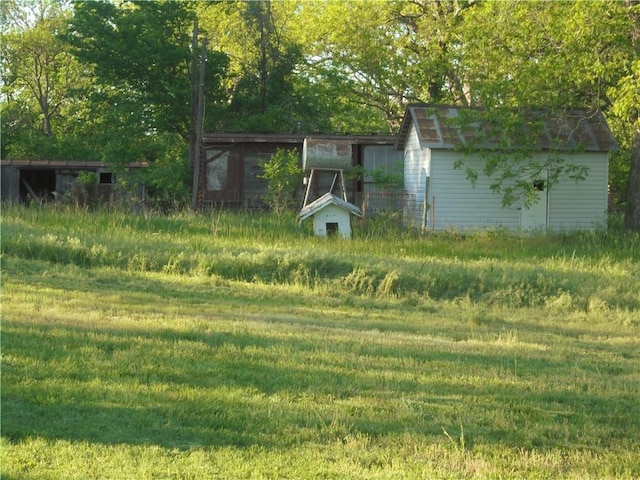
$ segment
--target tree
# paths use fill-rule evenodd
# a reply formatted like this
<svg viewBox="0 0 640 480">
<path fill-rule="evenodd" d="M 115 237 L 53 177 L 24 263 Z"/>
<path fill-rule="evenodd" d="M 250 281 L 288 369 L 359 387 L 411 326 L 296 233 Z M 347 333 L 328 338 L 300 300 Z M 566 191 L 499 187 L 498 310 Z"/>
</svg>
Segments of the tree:
<svg viewBox="0 0 640 480">
<path fill-rule="evenodd" d="M 362 1 L 345 2 L 331 1 L 304 2 L 301 6 L 301 14 L 296 29 L 305 46 L 305 63 L 302 67 L 302 73 L 312 85 L 322 87 L 323 96 L 332 107 L 332 124 L 341 126 L 338 130 L 350 132 L 393 131 L 401 119 L 406 99 L 411 96 L 409 86 L 413 81 L 407 74 L 407 68 L 414 64 L 415 56 L 405 57 L 406 52 L 399 43 L 405 33 L 400 25 L 392 19 L 392 3 L 384 1 Z"/>
<path fill-rule="evenodd" d="M 254 52 L 253 57 L 233 90 L 230 107 L 230 113 L 239 117 L 249 116 L 252 120 L 247 130 L 277 131 L 281 130 L 290 131 L 295 130 L 295 116 L 291 100 L 294 95 L 293 80 L 293 72 L 300 59 L 300 49 L 295 43 L 287 39 L 279 25 L 270 1 L 261 0 L 246 3 L 241 16 L 249 32 L 254 32 L 248 45 Z"/>
<path fill-rule="evenodd" d="M 640 232 L 640 59 L 640 2 L 633 0 L 627 0 L 625 4 L 630 27 L 627 31 L 633 50 L 633 61 L 629 70 L 629 74 L 621 78 L 617 84 L 608 91 L 613 103 L 611 110 L 614 125 L 619 123 L 620 127 L 616 129 L 620 140 L 622 157 L 628 157 L 630 162 L 626 197 L 627 203 L 625 218 L 625 228 L 632 231 Z"/>
<path fill-rule="evenodd" d="M 457 61 L 463 65 L 464 75 L 470 84 L 472 103 L 488 106 L 564 108 L 568 106 L 601 109 L 608 107 L 607 88 L 627 71 L 629 58 L 632 52 L 628 36 L 629 25 L 623 8 L 615 1 L 587 2 L 580 1 L 564 2 L 522 2 L 515 0 L 482 3 L 465 13 L 462 47 Z"/>
<path fill-rule="evenodd" d="M 631 35 L 633 25 L 625 5 L 613 1 L 591 2 L 522 2 L 512 1 L 484 2 L 465 12 L 457 63 L 462 66 L 462 74 L 469 86 L 471 103 L 486 107 L 486 116 L 502 129 L 502 137 L 509 142 L 514 143 L 506 133 L 522 131 L 527 126 L 533 111 L 543 108 L 551 115 L 561 119 L 567 107 L 582 107 L 589 111 L 609 112 L 612 106 L 611 89 L 628 73 L 635 55 Z M 487 159 L 485 173 L 507 172 L 500 180 L 505 186 L 521 175 L 521 166 L 526 162 L 526 149 L 521 156 L 511 156 L 506 148 Z M 537 165 L 538 169 L 547 169 L 565 176 L 583 176 L 579 165 L 568 165 L 557 151 L 551 151 L 546 164 Z M 511 202 L 520 196 L 508 187 L 502 190 L 511 194 Z M 523 188 L 532 182 L 528 180 L 520 183 Z"/>
<path fill-rule="evenodd" d="M 626 198 L 627 206 L 625 217 L 625 228 L 635 231 L 640 231 L 640 60 L 636 60 L 629 75 L 621 78 L 617 85 L 611 89 L 611 96 L 613 101 L 612 114 L 615 123 L 620 122 L 625 128 L 621 128 L 620 142 L 623 156 L 628 157 L 630 163 L 629 166 L 627 192 Z"/>
<path fill-rule="evenodd" d="M 463 19 L 462 13 L 475 4 L 475 0 L 440 2 L 423 0 L 407 1 L 360 0 L 349 2 L 330 1 L 303 2 L 298 36 L 303 39 L 307 61 L 304 72 L 318 83 L 329 85 L 331 104 L 338 107 L 350 124 L 358 124 L 363 116 L 368 120 L 369 129 L 375 131 L 387 130 L 393 133 L 399 127 L 407 102 L 464 103 L 468 94 L 463 78 L 459 76 L 460 65 L 456 63 L 455 53 L 460 47 L 459 26 Z M 355 113 L 349 117 L 347 109 Z"/>
<path fill-rule="evenodd" d="M 24 158 L 45 157 L 52 158 L 69 153 L 67 139 L 65 133 L 69 133 L 69 124 L 65 110 L 78 101 L 78 87 L 87 83 L 87 75 L 58 35 L 64 32 L 71 8 L 67 2 L 52 0 L 38 0 L 31 2 L 16 1 L 3 3 L 4 28 L 2 32 L 2 87 L 3 157 Z"/>
<path fill-rule="evenodd" d="M 458 61 L 457 53 L 462 46 L 464 27 L 464 12 L 476 4 L 477 0 L 452 0 L 444 2 L 425 0 L 416 0 L 411 2 L 398 1 L 394 2 L 391 14 L 393 19 L 400 24 L 405 35 L 400 36 L 403 56 L 411 58 L 408 70 L 409 83 L 407 87 L 408 99 L 440 104 L 449 103 L 467 105 L 471 103 L 469 88 L 461 71 L 461 65 Z"/>
<path fill-rule="evenodd" d="M 192 50 L 192 33 L 196 16 L 193 3 L 178 1 L 129 1 L 119 2 L 87 1 L 76 3 L 66 39 L 78 59 L 84 64 L 91 67 L 96 79 L 90 92 L 91 108 L 98 128 L 94 135 L 104 140 L 99 148 L 106 162 L 120 164 L 135 161 L 146 161 L 151 164 L 146 171 L 151 192 L 165 204 L 172 203 L 170 196 L 186 200 L 188 179 L 182 174 L 188 167 L 188 144 L 193 126 L 191 111 L 192 93 L 192 59 L 200 52 Z M 205 83 L 205 129 L 216 129 L 222 111 L 226 108 L 226 95 L 222 84 L 228 63 L 226 54 L 208 50 Z"/>
<path fill-rule="evenodd" d="M 321 111 L 314 90 L 310 88 L 305 76 L 301 75 L 300 66 L 303 61 L 303 49 L 291 27 L 300 15 L 298 1 L 273 2 L 266 0 L 252 2 L 240 1 L 204 4 L 199 15 L 202 27 L 219 47 L 229 54 L 230 60 L 229 76 L 227 80 L 229 107 L 222 127 L 229 130 L 276 132 L 314 131 L 325 127 L 326 110 Z"/>
<path fill-rule="evenodd" d="M 126 1 L 118 4 L 99 1 L 76 2 L 67 40 L 74 47 L 74 52 L 81 61 L 92 66 L 99 83 L 107 89 L 115 89 L 122 101 L 138 107 L 130 112 L 148 132 L 159 131 L 176 133 L 186 140 L 189 135 L 190 101 L 191 93 L 190 72 L 192 55 L 191 48 L 191 32 L 196 15 L 188 3 L 175 1 L 152 2 L 140 1 Z M 208 56 L 207 75 L 207 109 L 215 112 L 225 97 L 221 87 L 221 79 L 226 67 L 226 56 L 218 52 L 210 52 Z"/>
</svg>

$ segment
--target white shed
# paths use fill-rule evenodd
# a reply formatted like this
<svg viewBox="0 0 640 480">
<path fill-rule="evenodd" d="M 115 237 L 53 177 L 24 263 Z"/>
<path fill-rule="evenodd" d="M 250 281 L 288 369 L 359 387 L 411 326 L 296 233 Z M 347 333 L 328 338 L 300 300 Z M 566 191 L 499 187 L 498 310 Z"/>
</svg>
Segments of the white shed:
<svg viewBox="0 0 640 480">
<path fill-rule="evenodd" d="M 314 223 L 314 231 L 316 235 L 324 237 L 334 235 L 338 235 L 343 238 L 351 238 L 351 215 L 362 216 L 360 209 L 356 206 L 330 193 L 326 193 L 315 201 L 305 206 L 300 213 L 300 220 L 302 221 L 312 216 Z"/>
<path fill-rule="evenodd" d="M 404 151 L 405 190 L 415 208 L 414 212 L 407 212 L 407 216 L 428 229 L 440 230 L 451 228 L 465 230 L 480 228 L 507 228 L 512 230 L 551 229 L 587 229 L 605 226 L 608 196 L 608 155 L 619 148 L 601 113 L 575 109 L 565 111 L 563 117 L 546 118 L 543 112 L 536 112 L 537 120 L 543 122 L 536 150 L 527 158 L 528 162 L 544 165 L 551 155 L 560 156 L 568 163 L 583 165 L 586 169 L 586 178 L 579 181 L 562 174 L 548 189 L 551 172 L 543 169 L 531 183 L 537 189 L 538 201 L 528 207 L 523 201 L 504 207 L 502 195 L 491 189 L 492 179 L 482 173 L 486 158 L 479 153 L 494 148 L 488 140 L 485 148 L 478 147 L 479 132 L 486 131 L 486 125 L 475 123 L 463 125 L 467 112 L 479 110 L 460 107 L 433 106 L 415 103 L 407 108 L 399 134 L 396 148 Z M 467 176 L 467 168 L 480 173 L 473 184 Z M 470 153 L 468 147 L 475 145 L 474 153 Z M 463 162 L 465 168 L 459 168 L 459 162 Z"/>
</svg>

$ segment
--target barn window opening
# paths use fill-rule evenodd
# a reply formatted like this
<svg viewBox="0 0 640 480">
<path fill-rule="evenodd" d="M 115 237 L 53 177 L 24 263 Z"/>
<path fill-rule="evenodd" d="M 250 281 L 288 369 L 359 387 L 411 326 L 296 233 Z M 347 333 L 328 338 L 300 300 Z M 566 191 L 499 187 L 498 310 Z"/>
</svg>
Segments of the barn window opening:
<svg viewBox="0 0 640 480">
<path fill-rule="evenodd" d="M 110 172 L 101 172 L 99 175 L 99 183 L 102 184 L 113 184 L 114 182 L 114 174 Z"/>
<path fill-rule="evenodd" d="M 338 223 L 334 222 L 327 222 L 326 225 L 326 230 L 327 236 L 334 236 L 338 234 L 339 229 L 338 227 Z"/>
</svg>

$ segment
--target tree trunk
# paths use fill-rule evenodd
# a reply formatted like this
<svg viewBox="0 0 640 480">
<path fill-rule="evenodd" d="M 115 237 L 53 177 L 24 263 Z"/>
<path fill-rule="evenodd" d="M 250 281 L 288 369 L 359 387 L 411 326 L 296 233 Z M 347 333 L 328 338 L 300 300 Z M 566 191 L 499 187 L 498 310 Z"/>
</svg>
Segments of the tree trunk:
<svg viewBox="0 0 640 480">
<path fill-rule="evenodd" d="M 629 176 L 627 192 L 627 207 L 624 225 L 626 229 L 631 231 L 640 232 L 640 126 L 635 129 L 631 151 L 631 166 Z"/>
<path fill-rule="evenodd" d="M 44 96 L 39 97 L 39 102 L 43 116 L 42 126 L 43 132 L 47 137 L 51 137 L 52 135 L 51 119 L 51 115 L 49 111 L 49 106 L 48 99 Z"/>
</svg>

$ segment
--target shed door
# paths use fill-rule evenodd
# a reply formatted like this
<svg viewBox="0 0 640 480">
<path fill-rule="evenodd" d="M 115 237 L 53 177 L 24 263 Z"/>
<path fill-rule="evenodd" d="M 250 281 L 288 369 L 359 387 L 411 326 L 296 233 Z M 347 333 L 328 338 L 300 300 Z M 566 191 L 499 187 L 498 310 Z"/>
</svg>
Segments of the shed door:
<svg viewBox="0 0 640 480">
<path fill-rule="evenodd" d="M 539 179 L 534 182 L 534 187 L 537 191 L 538 201 L 528 207 L 523 206 L 521 209 L 521 215 L 520 224 L 522 229 L 525 230 L 546 229 L 547 225 L 548 211 L 548 200 L 547 179 Z"/>
</svg>

